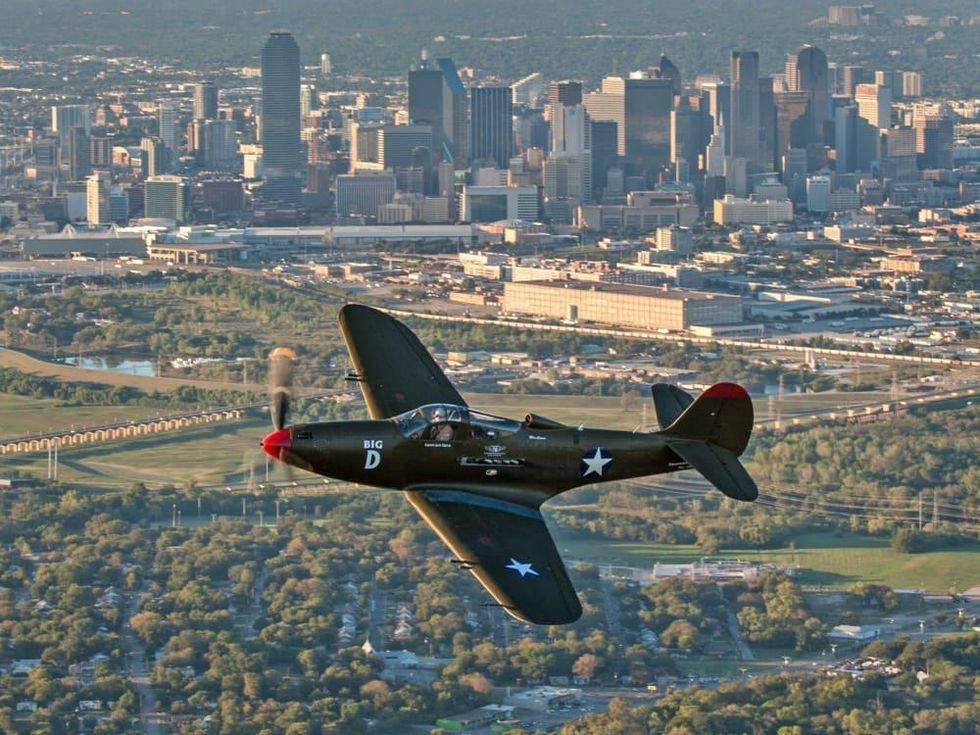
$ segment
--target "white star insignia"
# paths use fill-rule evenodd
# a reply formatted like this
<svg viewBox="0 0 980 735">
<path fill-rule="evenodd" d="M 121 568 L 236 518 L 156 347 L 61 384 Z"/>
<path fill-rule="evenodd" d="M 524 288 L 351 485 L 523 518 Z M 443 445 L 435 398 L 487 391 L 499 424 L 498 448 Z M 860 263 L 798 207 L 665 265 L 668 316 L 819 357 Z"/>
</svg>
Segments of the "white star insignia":
<svg viewBox="0 0 980 735">
<path fill-rule="evenodd" d="M 506 565 L 505 568 L 513 570 L 519 573 L 522 578 L 529 574 L 539 577 L 539 573 L 533 569 L 532 563 L 522 563 L 512 558 L 510 560 L 510 564 Z"/>
<path fill-rule="evenodd" d="M 605 468 L 612 460 L 612 456 L 602 457 L 602 448 L 597 448 L 592 457 L 585 456 L 582 460 L 586 467 L 583 476 L 587 476 L 594 473 L 601 477 Z"/>
</svg>

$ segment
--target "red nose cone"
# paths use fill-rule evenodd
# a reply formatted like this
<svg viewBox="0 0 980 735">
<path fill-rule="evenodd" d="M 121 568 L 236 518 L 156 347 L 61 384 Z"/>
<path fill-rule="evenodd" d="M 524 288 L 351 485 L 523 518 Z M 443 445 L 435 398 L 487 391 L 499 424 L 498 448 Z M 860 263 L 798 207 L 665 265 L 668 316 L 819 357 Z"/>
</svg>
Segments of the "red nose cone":
<svg viewBox="0 0 980 735">
<path fill-rule="evenodd" d="M 291 445 L 291 436 L 289 428 L 274 431 L 268 435 L 262 440 L 261 445 L 264 451 L 275 459 L 279 460 L 282 450 L 288 450 Z"/>
</svg>

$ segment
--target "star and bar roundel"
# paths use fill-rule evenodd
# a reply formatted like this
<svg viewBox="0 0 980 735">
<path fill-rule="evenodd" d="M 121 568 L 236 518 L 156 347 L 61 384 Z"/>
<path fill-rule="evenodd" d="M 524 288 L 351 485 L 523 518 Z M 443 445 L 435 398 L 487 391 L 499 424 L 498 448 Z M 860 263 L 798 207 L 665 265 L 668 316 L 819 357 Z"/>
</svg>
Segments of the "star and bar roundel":
<svg viewBox="0 0 980 735">
<path fill-rule="evenodd" d="M 588 477 L 594 475 L 601 477 L 607 472 L 612 461 L 612 454 L 610 450 L 600 447 L 589 450 L 585 453 L 580 461 L 580 470 L 583 477 Z"/>
</svg>

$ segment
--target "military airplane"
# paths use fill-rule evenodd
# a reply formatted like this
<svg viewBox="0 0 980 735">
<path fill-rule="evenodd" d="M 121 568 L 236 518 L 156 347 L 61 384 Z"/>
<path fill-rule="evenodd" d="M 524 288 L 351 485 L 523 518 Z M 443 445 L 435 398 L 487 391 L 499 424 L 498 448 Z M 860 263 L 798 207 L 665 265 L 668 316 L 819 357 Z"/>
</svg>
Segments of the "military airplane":
<svg viewBox="0 0 980 735">
<path fill-rule="evenodd" d="M 568 624 L 580 618 L 582 608 L 539 509 L 547 499 L 578 486 L 694 468 L 728 497 L 751 502 L 759 494 L 754 482 L 738 460 L 748 443 L 753 423 L 752 401 L 743 387 L 732 383 L 718 383 L 696 398 L 668 383 L 652 385 L 652 396 L 660 430 L 652 433 L 573 427 L 529 412 L 521 421 L 495 416 L 470 408 L 413 332 L 397 319 L 369 306 L 350 304 L 340 308 L 339 321 L 354 370 L 349 377 L 360 385 L 371 420 L 286 425 L 290 380 L 280 380 L 272 395 L 273 431 L 261 441 L 265 452 L 280 461 L 323 476 L 400 491 L 454 554 L 454 562 L 473 573 L 500 606 L 516 619 L 535 624 Z M 273 353 L 274 364 L 287 365 L 294 355 L 281 348 Z"/>
</svg>

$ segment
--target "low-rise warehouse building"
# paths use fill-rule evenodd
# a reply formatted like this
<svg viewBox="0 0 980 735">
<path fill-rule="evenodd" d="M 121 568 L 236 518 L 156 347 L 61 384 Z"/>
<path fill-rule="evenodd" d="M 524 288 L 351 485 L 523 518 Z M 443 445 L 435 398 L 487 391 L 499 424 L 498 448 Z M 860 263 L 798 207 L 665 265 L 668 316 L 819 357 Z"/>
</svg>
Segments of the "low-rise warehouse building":
<svg viewBox="0 0 980 735">
<path fill-rule="evenodd" d="M 572 281 L 537 281 L 520 283 L 504 283 L 503 311 L 512 314 L 523 314 L 572 321 L 585 321 L 649 329 L 688 330 L 695 325 L 739 324 L 743 317 L 742 297 L 689 290 L 619 284 Z"/>
</svg>

